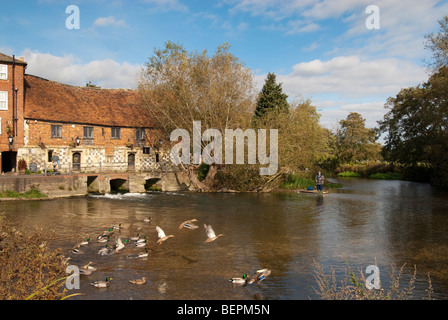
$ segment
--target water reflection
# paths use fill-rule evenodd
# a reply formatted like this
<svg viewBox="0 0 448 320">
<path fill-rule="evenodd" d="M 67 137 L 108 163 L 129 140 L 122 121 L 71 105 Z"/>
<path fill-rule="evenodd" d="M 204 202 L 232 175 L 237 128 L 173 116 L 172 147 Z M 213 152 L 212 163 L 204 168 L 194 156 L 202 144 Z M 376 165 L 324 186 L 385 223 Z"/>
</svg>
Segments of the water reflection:
<svg viewBox="0 0 448 320">
<path fill-rule="evenodd" d="M 114 234 L 125 239 L 134 235 L 148 236 L 149 257 L 142 259 L 129 259 L 126 255 L 137 253 L 144 249 L 129 245 L 119 253 L 111 256 L 100 257 L 96 253 L 103 244 L 93 243 L 87 247 L 85 255 L 71 256 L 71 263 L 81 266 L 92 260 L 99 271 L 81 279 L 81 291 L 86 294 L 76 299 L 300 299 L 317 298 L 313 289 L 316 285 L 313 276 L 313 259 L 328 269 L 332 265 L 341 276 L 347 261 L 354 268 L 365 267 L 377 261 L 381 271 L 383 285 L 387 285 L 387 274 L 391 264 L 398 267 L 407 264 L 406 273 L 411 274 L 415 263 L 419 272 L 416 296 L 426 296 L 426 272 L 431 272 L 436 298 L 447 298 L 448 279 L 447 264 L 448 241 L 446 233 L 448 201 L 445 193 L 423 184 L 395 181 L 378 181 L 351 179 L 340 181 L 345 187 L 327 195 L 284 193 L 260 194 L 225 194 L 159 193 L 93 196 L 83 198 L 30 202 L 2 203 L 2 209 L 14 224 L 23 228 L 41 227 L 57 231 L 57 245 L 68 251 L 79 241 L 94 237 L 109 227 L 121 224 L 122 230 Z M 269 279 L 257 285 L 235 287 L 226 280 L 261 268 L 270 268 L 272 273 Z M 206 234 L 203 228 L 204 223 L 212 225 L 216 233 L 225 235 L 211 243 L 205 243 Z M 89 285 L 90 281 L 103 279 L 109 276 L 114 277 L 108 289 L 96 289 Z M 157 244 L 156 225 L 176 236 L 161 244 Z M 199 219 L 197 230 L 178 229 L 179 223 L 194 218 Z M 141 286 L 131 285 L 128 280 L 147 277 L 147 284 Z M 142 218 L 152 217 L 151 223 L 143 223 Z"/>
</svg>

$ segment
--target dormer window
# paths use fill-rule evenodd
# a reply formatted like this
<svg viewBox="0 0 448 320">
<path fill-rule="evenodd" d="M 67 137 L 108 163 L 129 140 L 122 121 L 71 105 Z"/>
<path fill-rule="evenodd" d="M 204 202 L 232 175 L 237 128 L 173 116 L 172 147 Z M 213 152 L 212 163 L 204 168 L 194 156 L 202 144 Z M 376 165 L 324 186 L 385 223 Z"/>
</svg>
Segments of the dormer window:
<svg viewBox="0 0 448 320">
<path fill-rule="evenodd" d="M 7 65 L 1 65 L 0 63 L 0 80 L 7 80 L 8 78 L 8 70 Z"/>
</svg>

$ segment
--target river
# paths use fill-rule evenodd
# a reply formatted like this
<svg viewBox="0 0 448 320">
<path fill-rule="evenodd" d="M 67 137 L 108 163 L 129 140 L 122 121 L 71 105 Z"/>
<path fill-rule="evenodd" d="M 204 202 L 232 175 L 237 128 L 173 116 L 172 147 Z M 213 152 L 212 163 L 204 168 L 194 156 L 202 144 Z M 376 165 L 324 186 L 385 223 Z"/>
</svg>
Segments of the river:
<svg viewBox="0 0 448 320">
<path fill-rule="evenodd" d="M 0 211 L 5 212 L 10 222 L 21 229 L 43 228 L 56 231 L 55 245 L 63 249 L 71 257 L 70 264 L 80 266 L 90 261 L 99 269 L 90 276 L 80 276 L 80 290 L 71 291 L 85 294 L 71 299 L 149 299 L 153 300 L 212 299 L 279 299 L 284 300 L 320 299 L 314 289 L 318 286 L 313 276 L 313 261 L 319 262 L 327 273 L 334 267 L 338 281 L 342 280 L 347 262 L 353 270 L 365 272 L 366 267 L 375 263 L 379 266 L 381 285 L 388 290 L 392 266 L 398 269 L 406 263 L 402 285 L 417 266 L 417 280 L 413 299 L 425 298 L 428 285 L 427 275 L 430 271 L 434 291 L 433 298 L 448 299 L 448 192 L 423 184 L 409 182 L 356 179 L 339 179 L 344 187 L 322 196 L 292 192 L 254 194 L 250 193 L 163 193 L 90 195 L 85 197 L 40 201 L 2 202 Z M 127 255 L 146 251 L 130 242 L 119 253 L 102 257 L 96 253 L 105 243 L 95 243 L 95 238 L 105 230 L 121 224 L 121 229 L 111 236 L 109 244 L 114 245 L 116 237 L 120 236 L 123 240 L 136 235 L 147 236 L 148 258 L 130 259 Z M 262 267 L 273 270 L 268 278 L 259 284 L 235 286 L 227 280 L 245 273 L 251 274 Z M 203 224 L 211 224 L 216 233 L 224 235 L 207 244 Z M 82 249 L 85 254 L 75 255 L 69 252 L 75 244 L 90 237 L 94 241 Z M 101 280 L 107 277 L 113 277 L 108 288 L 99 289 L 90 285 L 90 281 Z M 199 229 L 178 229 L 181 222 L 195 218 Z M 161 244 L 157 244 L 156 226 L 160 226 L 170 238 Z M 147 283 L 140 286 L 129 283 L 129 279 L 147 277 Z M 142 221 L 147 217 L 151 217 L 150 223 Z"/>
</svg>

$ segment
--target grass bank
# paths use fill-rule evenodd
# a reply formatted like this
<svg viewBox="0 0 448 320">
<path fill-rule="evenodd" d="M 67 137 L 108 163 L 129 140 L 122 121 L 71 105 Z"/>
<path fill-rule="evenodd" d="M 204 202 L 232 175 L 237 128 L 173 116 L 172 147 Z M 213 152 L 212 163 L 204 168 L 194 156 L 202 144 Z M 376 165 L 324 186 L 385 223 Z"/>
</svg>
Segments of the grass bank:
<svg viewBox="0 0 448 320">
<path fill-rule="evenodd" d="M 316 183 L 315 182 L 314 178 L 304 176 L 300 174 L 291 174 L 289 175 L 288 175 L 285 181 L 280 187 L 280 189 L 286 189 L 290 190 L 299 189 L 305 189 L 309 187 L 310 187 L 314 188 Z M 340 184 L 332 183 L 327 180 L 328 181 L 325 181 L 324 187 L 329 188 L 339 188 L 343 186 Z"/>
<path fill-rule="evenodd" d="M 16 191 L 10 190 L 5 190 L 7 191 L 0 192 L 0 198 L 18 198 L 16 199 L 24 198 L 28 199 L 37 198 L 46 198 L 47 196 L 39 191 L 39 190 L 34 188 L 22 193 L 20 193 Z"/>
<path fill-rule="evenodd" d="M 350 171 L 346 171 L 344 172 L 338 173 L 338 177 L 361 177 L 361 174 L 354 172 Z"/>
</svg>

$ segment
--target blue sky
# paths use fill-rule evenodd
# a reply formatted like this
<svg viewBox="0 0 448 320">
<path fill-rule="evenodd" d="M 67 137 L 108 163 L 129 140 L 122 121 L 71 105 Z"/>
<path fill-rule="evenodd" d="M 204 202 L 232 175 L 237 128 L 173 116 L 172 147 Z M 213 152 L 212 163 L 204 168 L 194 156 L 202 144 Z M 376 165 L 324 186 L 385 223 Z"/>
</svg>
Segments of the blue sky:
<svg viewBox="0 0 448 320">
<path fill-rule="evenodd" d="M 394 96 L 401 88 L 416 85 L 426 80 L 428 76 L 423 60 L 429 56 L 424 49 L 424 35 L 438 30 L 437 20 L 448 14 L 448 1 L 430 0 L 371 0 L 217 0 L 213 1 L 199 0 L 88 0 L 65 0 L 2 1 L 0 13 L 0 52 L 10 55 L 23 56 L 28 63 L 28 73 L 69 84 L 82 85 L 89 81 L 105 88 L 135 88 L 138 71 L 153 53 L 154 48 L 161 48 L 166 40 L 180 42 L 189 50 L 214 52 L 217 46 L 227 41 L 231 44 L 231 52 L 252 69 L 257 83 L 260 89 L 268 72 L 275 72 L 284 90 L 292 99 L 300 95 L 311 100 L 322 115 L 321 124 L 334 129 L 338 121 L 345 118 L 349 112 L 360 112 L 367 121 L 367 125 L 373 127 L 385 114 L 384 104 L 389 96 Z M 66 29 L 66 7 L 74 4 L 80 9 L 80 29 Z M 376 5 L 379 10 L 379 29 L 368 29 L 365 24 L 370 15 L 365 9 L 370 5 Z"/>
</svg>

